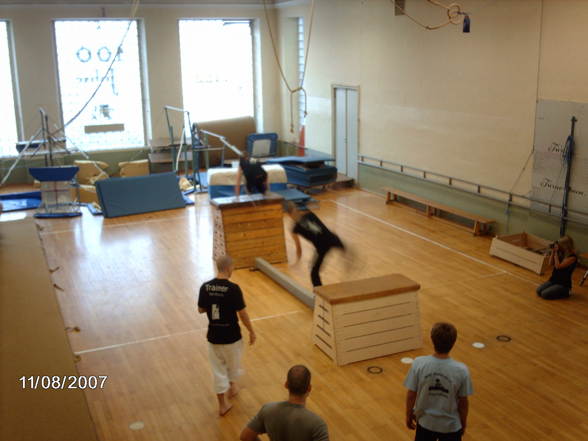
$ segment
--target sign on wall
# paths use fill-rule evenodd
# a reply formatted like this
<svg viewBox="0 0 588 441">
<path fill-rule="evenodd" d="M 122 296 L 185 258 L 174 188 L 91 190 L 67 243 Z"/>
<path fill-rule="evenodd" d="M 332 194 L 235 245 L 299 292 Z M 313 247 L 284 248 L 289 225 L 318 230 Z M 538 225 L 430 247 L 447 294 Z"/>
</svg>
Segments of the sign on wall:
<svg viewBox="0 0 588 441">
<path fill-rule="evenodd" d="M 571 130 L 571 117 L 576 116 L 574 155 L 572 161 L 569 197 L 568 200 L 569 218 L 585 222 L 588 221 L 588 217 L 574 212 L 583 212 L 588 213 L 588 104 L 583 103 L 540 100 L 537 104 L 534 145 L 535 150 L 532 183 L 532 198 L 561 207 L 563 201 L 566 172 L 564 157 L 566 142 Z M 533 203 L 533 209 L 546 212 L 550 209 L 547 204 Z M 557 208 L 551 208 L 551 214 L 561 214 L 561 210 Z"/>
</svg>

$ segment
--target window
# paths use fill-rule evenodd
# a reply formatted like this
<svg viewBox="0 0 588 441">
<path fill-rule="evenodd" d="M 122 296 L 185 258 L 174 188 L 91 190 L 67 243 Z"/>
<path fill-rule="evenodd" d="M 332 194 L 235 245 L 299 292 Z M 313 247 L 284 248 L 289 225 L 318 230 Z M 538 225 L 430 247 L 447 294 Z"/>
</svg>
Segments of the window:
<svg viewBox="0 0 588 441">
<path fill-rule="evenodd" d="M 3 115 L 0 119 L 0 156 L 8 156 L 17 154 L 15 146 L 18 139 L 16 119 L 16 110 L 13 87 L 13 77 L 11 67 L 12 65 L 9 47 L 8 32 L 8 23 L 5 21 L 0 21 L 0 115 Z"/>
<path fill-rule="evenodd" d="M 305 56 L 304 33 L 304 20 L 301 16 L 298 20 L 298 26 L 297 30 L 298 38 L 298 81 L 300 85 L 304 79 L 305 65 Z M 305 124 L 305 110 L 306 98 L 303 92 L 298 92 L 298 98 L 299 128 Z"/>
<path fill-rule="evenodd" d="M 121 20 L 57 20 L 55 24 L 55 32 L 62 111 L 64 123 L 68 122 L 84 107 L 103 79 L 102 85 L 84 110 L 64 129 L 67 142 L 84 150 L 94 150 L 129 147 L 144 146 L 144 128 L 138 30 L 137 21 Z"/>
<path fill-rule="evenodd" d="M 179 20 L 183 100 L 183 107 L 190 112 L 191 121 L 196 122 L 234 118 L 254 115 L 253 56 L 251 24 L 250 20 Z"/>
</svg>

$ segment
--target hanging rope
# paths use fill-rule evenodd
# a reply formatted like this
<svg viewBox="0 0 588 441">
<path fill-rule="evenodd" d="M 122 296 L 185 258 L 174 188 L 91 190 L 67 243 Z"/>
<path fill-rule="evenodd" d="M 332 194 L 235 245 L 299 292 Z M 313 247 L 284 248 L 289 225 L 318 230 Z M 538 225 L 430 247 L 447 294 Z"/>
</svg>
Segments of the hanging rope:
<svg viewBox="0 0 588 441">
<path fill-rule="evenodd" d="M 293 95 L 298 92 L 303 93 L 305 98 L 304 103 L 304 116 L 307 117 L 307 95 L 304 84 L 308 62 L 308 57 L 312 33 L 312 29 L 315 9 L 315 0 L 311 0 L 310 13 L 310 19 L 308 35 L 308 40 L 306 48 L 304 66 L 303 72 L 298 87 L 292 88 L 289 83 L 283 70 L 279 57 L 270 21 L 267 5 L 267 0 L 263 0 L 264 11 L 274 55 L 282 80 L 289 92 L 290 122 L 290 132 L 294 134 L 294 112 Z"/>
<path fill-rule="evenodd" d="M 512 193 L 519 182 L 525 171 L 534 153 L 534 148 L 532 148 L 528 156 L 526 161 L 523 166 L 518 176 L 514 182 L 510 190 L 510 193 Z"/>
<path fill-rule="evenodd" d="M 441 8 L 445 9 L 449 20 L 438 25 L 427 25 L 423 23 L 407 13 L 403 8 L 399 6 L 395 0 L 391 0 L 394 4 L 395 8 L 399 10 L 411 20 L 420 26 L 427 30 L 436 30 L 446 26 L 450 24 L 458 25 L 463 23 L 463 17 L 468 15 L 464 12 L 463 12 L 460 5 L 456 3 L 452 3 L 448 5 L 443 4 L 436 0 L 425 0 L 432 4 Z"/>
</svg>

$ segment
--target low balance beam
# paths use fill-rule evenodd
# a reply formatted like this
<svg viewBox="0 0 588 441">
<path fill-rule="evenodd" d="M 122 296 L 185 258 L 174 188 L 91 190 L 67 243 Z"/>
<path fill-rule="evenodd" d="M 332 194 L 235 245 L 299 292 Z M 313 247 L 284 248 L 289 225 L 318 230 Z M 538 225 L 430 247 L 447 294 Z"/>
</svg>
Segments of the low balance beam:
<svg viewBox="0 0 588 441">
<path fill-rule="evenodd" d="M 293 295 L 310 308 L 314 310 L 314 294 L 310 291 L 300 286 L 292 279 L 274 267 L 263 258 L 255 258 L 255 267 L 258 269 Z"/>
</svg>

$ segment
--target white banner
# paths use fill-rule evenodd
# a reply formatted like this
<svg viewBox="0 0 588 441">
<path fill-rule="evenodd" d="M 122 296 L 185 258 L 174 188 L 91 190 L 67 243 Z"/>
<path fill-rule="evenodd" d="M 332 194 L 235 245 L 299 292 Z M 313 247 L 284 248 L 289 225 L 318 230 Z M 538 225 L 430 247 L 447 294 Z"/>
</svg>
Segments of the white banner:
<svg viewBox="0 0 588 441">
<path fill-rule="evenodd" d="M 534 165 L 532 183 L 532 197 L 547 204 L 533 203 L 532 207 L 538 210 L 548 212 L 551 204 L 561 206 L 563 202 L 565 181 L 567 167 L 564 160 L 567 139 L 571 131 L 571 120 L 574 115 L 577 119 L 574 137 L 574 151 L 572 162 L 568 202 L 569 218 L 586 222 L 588 218 L 573 211 L 588 212 L 588 104 L 582 103 L 542 100 L 537 103 L 537 112 L 535 129 L 534 154 Z M 551 213 L 559 215 L 562 210 L 555 208 L 551 208 Z"/>
</svg>

